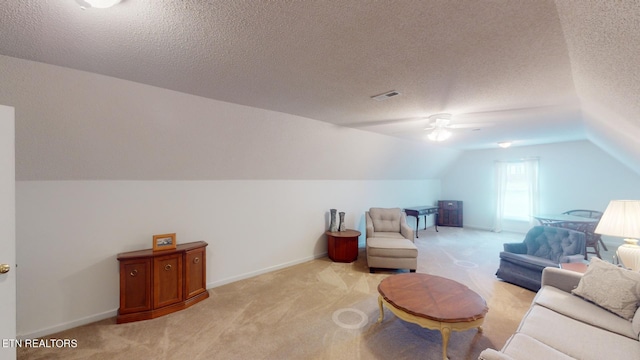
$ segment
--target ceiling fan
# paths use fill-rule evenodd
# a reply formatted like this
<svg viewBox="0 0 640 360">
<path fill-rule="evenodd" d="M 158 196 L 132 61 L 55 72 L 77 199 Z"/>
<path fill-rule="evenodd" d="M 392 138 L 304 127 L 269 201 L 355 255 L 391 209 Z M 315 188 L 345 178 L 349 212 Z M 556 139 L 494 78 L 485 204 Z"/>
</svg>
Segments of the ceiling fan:
<svg viewBox="0 0 640 360">
<path fill-rule="evenodd" d="M 459 123 L 455 124 L 451 123 L 452 114 L 447 113 L 440 113 L 428 117 L 429 122 L 423 130 L 431 132 L 426 136 L 429 140 L 438 142 L 446 140 L 452 136 L 452 130 L 469 128 L 476 129 L 483 127 L 493 126 L 493 124 L 484 123 L 484 124 L 475 123 L 463 124 Z"/>
</svg>

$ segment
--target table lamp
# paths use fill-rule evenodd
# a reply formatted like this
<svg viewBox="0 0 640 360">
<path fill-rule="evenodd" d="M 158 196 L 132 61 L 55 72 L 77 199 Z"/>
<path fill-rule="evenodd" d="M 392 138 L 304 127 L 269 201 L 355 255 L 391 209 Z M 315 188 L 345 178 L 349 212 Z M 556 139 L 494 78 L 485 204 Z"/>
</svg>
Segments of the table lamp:
<svg viewBox="0 0 640 360">
<path fill-rule="evenodd" d="M 600 220 L 598 225 L 595 230 L 595 233 L 624 238 L 624 244 L 619 247 L 617 251 L 617 255 L 623 266 L 634 271 L 640 271 L 640 246 L 638 246 L 638 238 L 640 238 L 640 200 L 611 200 Z"/>
</svg>

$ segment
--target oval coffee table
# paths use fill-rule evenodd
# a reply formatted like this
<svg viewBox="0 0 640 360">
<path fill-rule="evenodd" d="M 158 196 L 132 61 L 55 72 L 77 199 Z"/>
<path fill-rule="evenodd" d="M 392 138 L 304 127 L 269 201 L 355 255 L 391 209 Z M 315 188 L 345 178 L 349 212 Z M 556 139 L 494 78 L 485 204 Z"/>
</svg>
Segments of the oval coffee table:
<svg viewBox="0 0 640 360">
<path fill-rule="evenodd" d="M 433 275 L 417 273 L 391 275 L 380 282 L 378 287 L 380 315 L 378 323 L 382 322 L 384 317 L 383 304 L 393 313 L 402 320 L 417 324 L 424 328 L 441 331 L 443 345 L 443 359 L 447 359 L 447 347 L 451 331 L 463 331 L 475 328 L 482 332 L 481 326 L 488 308 L 484 299 L 466 286 L 450 279 Z"/>
</svg>

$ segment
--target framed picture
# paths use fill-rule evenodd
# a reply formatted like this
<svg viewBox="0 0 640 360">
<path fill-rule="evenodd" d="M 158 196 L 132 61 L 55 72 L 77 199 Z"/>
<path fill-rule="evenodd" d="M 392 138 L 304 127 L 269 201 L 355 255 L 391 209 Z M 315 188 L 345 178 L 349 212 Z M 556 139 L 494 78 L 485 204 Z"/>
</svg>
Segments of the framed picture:
<svg viewBox="0 0 640 360">
<path fill-rule="evenodd" d="M 154 235 L 153 238 L 153 251 L 157 251 L 168 250 L 176 249 L 176 233 L 172 233 L 168 234 Z"/>
</svg>

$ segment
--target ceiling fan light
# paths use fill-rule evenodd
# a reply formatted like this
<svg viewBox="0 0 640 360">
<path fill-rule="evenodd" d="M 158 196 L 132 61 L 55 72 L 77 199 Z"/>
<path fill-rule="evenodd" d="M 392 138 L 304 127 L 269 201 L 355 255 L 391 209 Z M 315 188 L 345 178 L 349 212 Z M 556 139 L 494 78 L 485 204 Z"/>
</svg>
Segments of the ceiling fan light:
<svg viewBox="0 0 640 360">
<path fill-rule="evenodd" d="M 432 141 L 440 142 L 446 140 L 451 137 L 452 133 L 449 131 L 443 128 L 437 128 L 432 131 L 432 132 L 428 134 L 427 138 Z"/>
<path fill-rule="evenodd" d="M 87 3 L 93 8 L 108 8 L 113 6 L 121 2 L 121 0 L 85 0 L 83 1 Z"/>
</svg>

